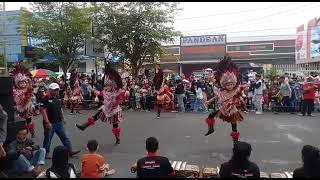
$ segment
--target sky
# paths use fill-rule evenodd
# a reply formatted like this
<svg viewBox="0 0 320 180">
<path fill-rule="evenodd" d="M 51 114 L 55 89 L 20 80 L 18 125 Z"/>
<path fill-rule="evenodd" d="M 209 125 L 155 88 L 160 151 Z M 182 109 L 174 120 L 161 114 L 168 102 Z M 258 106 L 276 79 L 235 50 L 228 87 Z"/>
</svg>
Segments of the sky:
<svg viewBox="0 0 320 180">
<path fill-rule="evenodd" d="M 174 27 L 184 35 L 202 35 L 227 34 L 227 37 L 263 36 L 296 35 L 296 28 L 304 23 L 306 29 L 306 23 L 311 19 L 320 17 L 320 2 L 180 2 L 179 7 L 183 9 L 179 11 L 175 19 Z M 6 2 L 6 10 L 17 10 L 22 6 L 30 9 L 31 7 L 30 2 Z"/>
</svg>

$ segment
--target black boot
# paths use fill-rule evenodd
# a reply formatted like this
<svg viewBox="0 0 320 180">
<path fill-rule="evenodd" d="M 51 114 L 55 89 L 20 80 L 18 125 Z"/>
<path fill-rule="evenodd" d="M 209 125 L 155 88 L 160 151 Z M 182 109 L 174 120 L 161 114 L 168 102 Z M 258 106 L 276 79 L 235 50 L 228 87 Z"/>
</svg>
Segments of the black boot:
<svg viewBox="0 0 320 180">
<path fill-rule="evenodd" d="M 209 125 L 211 126 L 208 126 L 208 132 L 204 135 L 207 136 L 215 132 L 214 130 L 214 126 L 213 125 Z"/>
<path fill-rule="evenodd" d="M 81 130 L 83 131 L 88 127 L 91 125 L 87 122 L 88 123 L 86 123 L 82 125 L 80 125 L 76 124 L 76 127 Z"/>
<path fill-rule="evenodd" d="M 120 144 L 120 138 L 118 137 L 116 137 L 116 144 Z"/>
</svg>

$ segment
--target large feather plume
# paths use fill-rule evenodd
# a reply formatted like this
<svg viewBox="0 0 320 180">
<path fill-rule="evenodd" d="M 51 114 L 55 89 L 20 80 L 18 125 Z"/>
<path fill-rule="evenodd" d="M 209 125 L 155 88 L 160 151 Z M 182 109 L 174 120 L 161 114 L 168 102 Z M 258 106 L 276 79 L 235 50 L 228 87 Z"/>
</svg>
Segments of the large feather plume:
<svg viewBox="0 0 320 180">
<path fill-rule="evenodd" d="M 238 67 L 234 62 L 233 64 L 231 57 L 227 55 L 225 55 L 223 59 L 220 61 L 216 67 L 216 71 L 214 75 L 217 82 L 219 83 L 217 83 L 221 88 L 220 82 L 222 75 L 227 72 L 234 73 L 234 74 L 237 78 L 237 82 L 236 86 L 238 86 L 239 85 L 242 78 L 240 71 Z"/>
</svg>

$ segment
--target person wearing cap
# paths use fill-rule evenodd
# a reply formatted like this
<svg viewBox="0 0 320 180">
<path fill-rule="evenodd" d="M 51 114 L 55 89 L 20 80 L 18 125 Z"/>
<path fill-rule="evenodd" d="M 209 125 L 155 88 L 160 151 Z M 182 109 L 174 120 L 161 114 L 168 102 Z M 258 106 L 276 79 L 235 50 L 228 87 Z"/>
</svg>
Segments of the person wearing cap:
<svg viewBox="0 0 320 180">
<path fill-rule="evenodd" d="M 59 97 L 59 85 L 56 83 L 51 83 L 49 86 L 49 91 L 43 99 L 42 98 L 41 105 L 41 111 L 43 118 L 44 133 L 44 137 L 43 146 L 46 150 L 47 155 L 45 156 L 50 159 L 49 155 L 51 143 L 54 133 L 56 133 L 65 147 L 68 148 L 70 155 L 72 156 L 79 153 L 81 151 L 72 151 L 72 146 L 70 141 L 66 134 L 63 123 L 64 121 L 64 117 L 62 111 L 62 105 L 61 101 Z"/>
<path fill-rule="evenodd" d="M 254 91 L 253 102 L 255 106 L 257 109 L 256 114 L 263 114 L 262 109 L 263 92 L 264 84 L 262 81 L 261 76 L 260 74 L 256 74 L 256 81 L 254 85 Z"/>
<path fill-rule="evenodd" d="M 249 161 L 250 154 L 252 149 L 250 144 L 240 141 L 234 142 L 233 153 L 232 159 L 222 164 L 220 168 L 219 174 L 221 178 L 228 178 L 232 177 L 241 178 L 260 178 L 260 171 L 258 165 L 253 162 Z"/>
</svg>

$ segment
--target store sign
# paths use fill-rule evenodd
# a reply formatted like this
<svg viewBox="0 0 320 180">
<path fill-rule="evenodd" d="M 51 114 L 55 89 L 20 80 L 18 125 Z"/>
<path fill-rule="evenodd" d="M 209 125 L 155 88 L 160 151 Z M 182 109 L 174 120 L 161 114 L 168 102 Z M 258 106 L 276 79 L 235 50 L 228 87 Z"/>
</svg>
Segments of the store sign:
<svg viewBox="0 0 320 180">
<path fill-rule="evenodd" d="M 181 37 L 180 42 L 182 47 L 183 46 L 193 46 L 210 45 L 218 45 L 225 44 L 226 42 L 226 35 L 207 35 L 203 36 L 187 36 Z"/>
<path fill-rule="evenodd" d="M 227 52 L 249 52 L 266 51 L 274 51 L 274 44 L 272 43 L 266 43 L 264 44 L 250 44 L 234 45 L 228 45 L 227 48 Z"/>
</svg>

